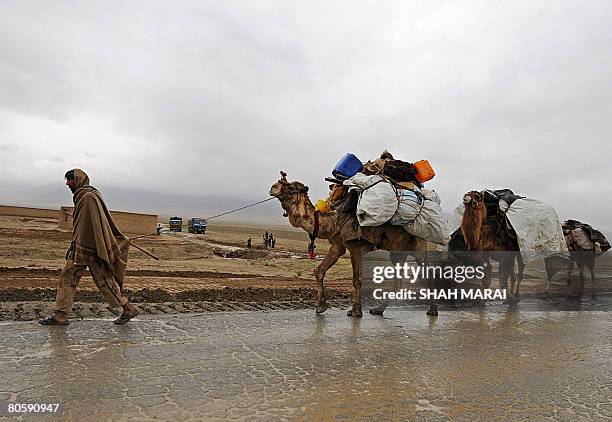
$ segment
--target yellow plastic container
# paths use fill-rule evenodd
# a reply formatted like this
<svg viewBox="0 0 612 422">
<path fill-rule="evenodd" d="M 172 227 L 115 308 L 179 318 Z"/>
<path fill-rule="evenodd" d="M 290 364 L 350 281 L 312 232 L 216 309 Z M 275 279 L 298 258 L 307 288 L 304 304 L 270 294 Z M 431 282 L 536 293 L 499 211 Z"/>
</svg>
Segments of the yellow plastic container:
<svg viewBox="0 0 612 422">
<path fill-rule="evenodd" d="M 315 210 L 319 211 L 320 212 L 329 212 L 330 210 L 330 208 L 329 203 L 325 200 L 318 200 L 315 205 Z"/>
</svg>

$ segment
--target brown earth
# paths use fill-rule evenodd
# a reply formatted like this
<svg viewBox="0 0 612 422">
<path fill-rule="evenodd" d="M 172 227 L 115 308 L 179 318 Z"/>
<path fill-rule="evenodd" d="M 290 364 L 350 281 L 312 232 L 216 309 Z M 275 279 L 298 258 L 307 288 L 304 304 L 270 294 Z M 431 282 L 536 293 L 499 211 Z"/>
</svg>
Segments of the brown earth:
<svg viewBox="0 0 612 422">
<path fill-rule="evenodd" d="M 161 235 L 137 239 L 135 243 L 161 258 L 157 262 L 136 249 L 131 247 L 125 287 L 134 301 L 190 301 L 189 297 L 205 300 L 263 301 L 301 299 L 309 300 L 314 297 L 315 287 L 312 271 L 320 261 L 307 259 L 305 252 L 308 241 L 307 233 L 290 228 L 267 230 L 275 235 L 277 241 L 275 250 L 262 249 L 260 245 L 266 227 L 235 226 L 225 223 L 211 222 L 205 235 L 165 232 Z M 0 301 L 52 300 L 72 233 L 57 228 L 56 220 L 48 219 L 0 216 Z M 330 296 L 350 294 L 352 285 L 350 279 L 350 259 L 343 258 L 328 274 L 326 282 Z M 78 300 L 95 302 L 101 299 L 91 278 L 87 276 L 80 282 Z M 323 254 L 328 246 L 322 241 L 318 241 L 318 251 Z M 224 258 L 228 251 L 237 252 L 242 258 Z M 248 251 L 244 246 L 250 236 L 254 249 Z"/>
<path fill-rule="evenodd" d="M 320 261 L 307 259 L 305 252 L 309 238 L 305 232 L 289 228 L 271 228 L 215 222 L 210 223 L 205 235 L 165 232 L 160 236 L 152 236 L 135 240 L 138 244 L 160 257 L 158 262 L 132 247 L 130 253 L 125 288 L 131 300 L 137 303 L 170 302 L 178 303 L 195 301 L 257 303 L 283 301 L 294 309 L 295 303 L 308 304 L 315 298 L 316 288 L 312 271 Z M 57 229 L 56 220 L 0 216 L 0 302 L 52 301 L 60 272 L 65 262 L 64 256 L 70 242 L 71 232 Z M 338 303 L 348 303 L 352 289 L 350 260 L 345 255 L 326 275 L 327 294 Z M 103 302 L 90 276 L 85 276 L 79 285 L 77 302 Z M 546 283 L 530 281 L 536 278 L 527 272 L 521 292 L 542 293 Z M 278 238 L 275 250 L 261 249 L 262 235 L 266 229 Z M 612 271 L 601 262 L 598 266 L 601 278 L 597 282 L 610 290 Z M 320 240 L 317 244 L 320 257 L 327 251 L 327 242 Z M 552 289 L 563 295 L 566 287 L 562 282 Z M 243 247 L 250 236 L 255 249 L 249 250 Z M 240 259 L 224 257 L 238 255 Z M 536 276 L 542 278 L 541 270 Z"/>
</svg>

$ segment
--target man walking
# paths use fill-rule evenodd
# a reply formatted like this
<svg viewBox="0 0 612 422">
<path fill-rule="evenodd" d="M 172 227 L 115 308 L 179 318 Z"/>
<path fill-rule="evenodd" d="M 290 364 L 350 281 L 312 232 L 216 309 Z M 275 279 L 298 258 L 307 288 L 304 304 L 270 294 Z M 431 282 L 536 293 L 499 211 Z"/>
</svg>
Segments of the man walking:
<svg viewBox="0 0 612 422">
<path fill-rule="evenodd" d="M 79 168 L 66 172 L 66 185 L 72 190 L 74 205 L 72 242 L 66 256 L 67 260 L 61 274 L 56 296 L 55 315 L 39 321 L 42 325 L 68 325 L 67 314 L 72 308 L 77 286 L 87 267 L 96 285 L 112 307 L 123 307 L 122 315 L 113 322 L 120 325 L 124 324 L 137 315 L 137 311 L 123 295 L 122 289 L 127 263 L 129 244 L 129 238 L 123 235 L 116 226 L 98 190 L 89 185 L 89 179 L 86 173 Z"/>
</svg>

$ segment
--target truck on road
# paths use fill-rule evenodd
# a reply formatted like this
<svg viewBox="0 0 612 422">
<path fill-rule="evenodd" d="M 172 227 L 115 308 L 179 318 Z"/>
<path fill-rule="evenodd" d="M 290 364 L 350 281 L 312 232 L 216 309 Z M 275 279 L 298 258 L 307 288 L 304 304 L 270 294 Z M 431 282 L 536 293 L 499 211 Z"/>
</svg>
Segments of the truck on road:
<svg viewBox="0 0 612 422">
<path fill-rule="evenodd" d="M 182 230 L 182 217 L 178 217 L 174 216 L 176 217 L 171 217 L 169 220 L 170 231 L 177 232 L 181 232 Z"/>
<path fill-rule="evenodd" d="M 205 219 L 197 218 L 192 218 L 188 220 L 188 232 L 191 233 L 195 233 L 204 234 L 206 230 L 207 225 L 207 221 Z"/>
</svg>

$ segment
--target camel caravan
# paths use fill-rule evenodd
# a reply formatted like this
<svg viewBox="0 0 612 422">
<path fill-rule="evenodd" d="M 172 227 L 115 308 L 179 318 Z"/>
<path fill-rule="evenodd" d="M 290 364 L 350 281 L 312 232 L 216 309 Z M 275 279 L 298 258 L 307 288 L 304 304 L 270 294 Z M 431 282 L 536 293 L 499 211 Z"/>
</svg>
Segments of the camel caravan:
<svg viewBox="0 0 612 422">
<path fill-rule="evenodd" d="M 481 264 L 488 270 L 482 287 L 489 287 L 492 273 L 491 261 L 498 262 L 500 288 L 508 290 L 507 303 L 516 304 L 520 297 L 520 286 L 525 266 L 539 259 L 545 260 L 548 279 L 547 294 L 553 276 L 563 267 L 567 269 L 568 285 L 574 263 L 579 267 L 579 297 L 584 289 L 584 267 L 590 268 L 595 296 L 594 259 L 609 249 L 610 245 L 602 234 L 588 225 L 572 220 L 560 224 L 554 209 L 542 202 L 516 195 L 510 189 L 473 191 L 466 193 L 461 204 L 449 218 L 442 213 L 440 197 L 434 191 L 423 186 L 436 175 L 427 160 L 411 163 L 396 159 L 385 150 L 378 159 L 364 163 L 352 154 L 348 154 L 339 161 L 326 181 L 330 183 L 330 197 L 313 205 L 308 195 L 308 187 L 298 181 L 288 182 L 286 173 L 281 170 L 281 178 L 270 188 L 270 195 L 278 199 L 291 225 L 308 232 L 312 248 L 316 238 L 328 240 L 330 246 L 322 261 L 314 270 L 317 287 L 317 313 L 323 313 L 327 308 L 324 280 L 325 274 L 348 250 L 352 264 L 353 304 L 347 315 L 353 317 L 362 317 L 361 292 L 364 254 L 378 249 L 388 251 L 391 264 L 403 263 L 410 255 L 419 263 L 428 263 L 428 243 L 445 252 L 448 259 L 467 265 Z M 369 311 L 373 315 L 382 315 L 389 303 L 389 299 Z M 427 315 L 438 316 L 436 300 L 431 297 Z M 428 289 L 435 288 L 435 279 L 425 278 Z"/>
</svg>

